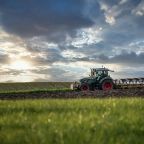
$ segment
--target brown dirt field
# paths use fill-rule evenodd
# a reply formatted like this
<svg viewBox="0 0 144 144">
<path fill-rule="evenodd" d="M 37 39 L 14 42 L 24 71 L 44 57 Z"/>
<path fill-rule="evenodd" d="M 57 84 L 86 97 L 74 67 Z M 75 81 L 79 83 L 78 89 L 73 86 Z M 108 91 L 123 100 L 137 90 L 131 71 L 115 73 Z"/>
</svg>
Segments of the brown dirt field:
<svg viewBox="0 0 144 144">
<path fill-rule="evenodd" d="M 112 97 L 117 98 L 134 97 L 139 97 L 144 98 L 144 89 L 124 89 L 122 90 L 118 89 L 120 90 L 104 91 L 99 90 L 86 92 L 74 91 L 53 91 L 35 92 L 29 92 L 11 93 L 0 93 L 0 98 L 1 100 L 12 99 L 12 100 L 17 99 L 36 99 L 51 98 L 49 99 L 56 98 L 62 99 L 69 98 L 114 98 Z"/>
</svg>

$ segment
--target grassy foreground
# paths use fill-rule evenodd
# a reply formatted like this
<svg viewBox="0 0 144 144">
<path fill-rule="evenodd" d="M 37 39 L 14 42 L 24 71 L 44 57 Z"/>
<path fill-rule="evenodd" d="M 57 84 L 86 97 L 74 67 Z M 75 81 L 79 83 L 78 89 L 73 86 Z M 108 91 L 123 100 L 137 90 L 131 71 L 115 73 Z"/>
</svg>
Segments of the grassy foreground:
<svg viewBox="0 0 144 144">
<path fill-rule="evenodd" d="M 144 99 L 136 98 L 129 98 L 124 99 L 85 99 L 53 100 L 32 100 L 4 101 L 0 101 L 0 144 L 6 144 L 10 143 L 17 144 L 31 143 L 38 144 L 52 144 L 50 143 L 59 144 L 109 144 L 142 144 L 144 141 Z"/>
</svg>

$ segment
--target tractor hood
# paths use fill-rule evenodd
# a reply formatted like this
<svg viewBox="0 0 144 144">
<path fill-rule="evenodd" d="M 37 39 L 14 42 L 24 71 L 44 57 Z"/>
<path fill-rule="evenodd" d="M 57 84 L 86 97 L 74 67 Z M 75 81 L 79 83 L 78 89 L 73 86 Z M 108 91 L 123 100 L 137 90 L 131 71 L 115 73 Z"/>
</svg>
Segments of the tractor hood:
<svg viewBox="0 0 144 144">
<path fill-rule="evenodd" d="M 84 83 L 87 82 L 93 78 L 91 77 L 88 77 L 80 79 L 80 83 Z"/>
</svg>

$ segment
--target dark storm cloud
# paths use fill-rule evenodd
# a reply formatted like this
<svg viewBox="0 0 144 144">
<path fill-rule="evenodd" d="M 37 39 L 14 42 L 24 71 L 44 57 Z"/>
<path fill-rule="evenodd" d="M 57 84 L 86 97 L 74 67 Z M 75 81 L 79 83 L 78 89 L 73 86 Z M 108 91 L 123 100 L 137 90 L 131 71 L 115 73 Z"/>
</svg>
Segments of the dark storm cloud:
<svg viewBox="0 0 144 144">
<path fill-rule="evenodd" d="M 142 31 L 144 23 L 144 19 L 140 17 L 135 18 L 131 16 L 132 17 L 127 17 L 127 20 L 120 19 L 122 20 L 120 21 L 119 22 L 119 23 L 112 27 L 106 30 L 104 34 L 103 35 L 104 40 L 107 46 L 108 45 L 117 46 L 121 46 L 121 47 L 125 45 L 127 45 L 131 42 L 138 40 L 141 40 L 144 36 L 143 29 Z"/>
<path fill-rule="evenodd" d="M 107 25 L 104 33 L 103 34 L 103 38 L 107 46 L 108 45 L 114 46 L 118 46 L 120 45 L 121 47 L 128 44 L 133 41 L 136 40 L 142 39 L 144 36 L 143 30 L 144 20 L 143 16 L 134 15 L 133 10 L 137 9 L 135 8 L 142 3 L 142 0 L 127 0 L 124 4 L 120 5 L 120 1 L 108 0 L 103 0 L 103 3 L 106 3 L 109 7 L 109 9 L 104 12 L 110 15 L 110 16 L 114 16 L 115 21 L 116 21 L 114 25 L 110 26 Z"/>
<path fill-rule="evenodd" d="M 106 43 L 108 42 L 103 41 L 99 42 L 95 44 L 96 43 L 89 45 L 85 44 L 84 47 L 85 48 L 78 49 L 74 49 L 74 48 L 72 49 L 78 53 L 82 53 L 86 55 L 87 56 L 98 55 L 105 54 L 109 55 L 109 53 L 111 53 L 112 48 L 112 44 L 108 43 L 110 44 Z"/>
<path fill-rule="evenodd" d="M 5 64 L 9 62 L 9 56 L 5 54 L 0 54 L 0 64 Z"/>
<path fill-rule="evenodd" d="M 129 66 L 129 65 L 134 66 L 139 65 L 137 66 L 142 65 L 140 66 L 144 65 L 144 53 L 137 54 L 134 52 L 128 53 L 124 51 L 124 52 L 118 55 L 112 56 L 114 57 L 109 57 L 105 55 L 94 55 L 87 57 L 80 58 L 76 58 L 74 57 L 72 61 L 86 61 L 99 63 L 106 64 L 117 64 Z"/>
<path fill-rule="evenodd" d="M 11 75 L 16 76 L 21 74 L 22 73 L 24 72 L 20 70 L 8 69 L 0 69 L 0 75 Z"/>
<path fill-rule="evenodd" d="M 62 62 L 67 62 L 68 60 L 66 59 L 61 55 L 59 50 L 55 49 L 47 49 L 43 50 L 44 54 L 44 55 L 39 56 L 38 54 L 41 52 L 40 49 L 36 49 L 38 50 L 32 50 L 32 52 L 34 51 L 36 55 L 37 56 L 30 57 L 32 56 L 24 56 L 20 58 L 27 61 L 28 61 L 32 63 L 37 66 L 40 65 L 51 65 L 55 62 L 61 61 Z"/>
<path fill-rule="evenodd" d="M 89 26 L 93 24 L 91 20 L 83 15 L 82 11 L 85 3 L 84 0 L 60 0 L 62 1 L 56 0 L 40 0 L 42 1 L 36 0 L 28 0 L 30 1 L 24 0 L 0 0 L 0 11 L 2 14 L 2 24 L 6 31 L 19 35 L 23 37 L 38 35 L 48 34 L 53 32 L 56 31 L 66 31 L 79 28 L 81 27 L 85 27 Z"/>
<path fill-rule="evenodd" d="M 60 55 L 56 53 L 52 53 L 54 54 L 47 54 L 46 58 L 42 57 L 37 57 L 32 59 L 32 61 L 33 61 L 35 65 L 51 65 L 55 62 L 61 62 L 59 61 L 63 62 L 67 62 L 69 60 L 67 60 Z"/>
<path fill-rule="evenodd" d="M 121 0 L 100 0 L 110 6 L 117 5 L 121 2 L 119 1 L 123 1 Z M 135 6 L 139 4 L 142 0 L 125 0 L 124 4 L 125 3 L 128 3 L 128 5 L 135 5 Z"/>
<path fill-rule="evenodd" d="M 109 63 L 113 63 L 125 65 L 132 65 L 130 66 L 135 65 L 144 65 L 144 53 L 136 54 L 135 52 L 127 53 L 125 52 L 119 55 L 115 55 L 114 57 L 108 58 L 108 57 L 103 55 L 99 56 L 99 60 L 100 62 Z"/>
</svg>

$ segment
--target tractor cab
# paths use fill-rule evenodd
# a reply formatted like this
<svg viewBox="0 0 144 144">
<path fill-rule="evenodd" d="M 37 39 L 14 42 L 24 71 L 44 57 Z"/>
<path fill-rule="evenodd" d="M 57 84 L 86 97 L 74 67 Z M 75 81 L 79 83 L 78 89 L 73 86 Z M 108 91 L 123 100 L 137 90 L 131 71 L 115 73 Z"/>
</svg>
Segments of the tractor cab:
<svg viewBox="0 0 144 144">
<path fill-rule="evenodd" d="M 91 71 L 91 75 L 89 76 L 94 77 L 101 78 L 99 77 L 103 78 L 109 76 L 108 70 L 109 71 L 113 72 L 113 71 L 106 68 L 92 68 Z"/>
</svg>

